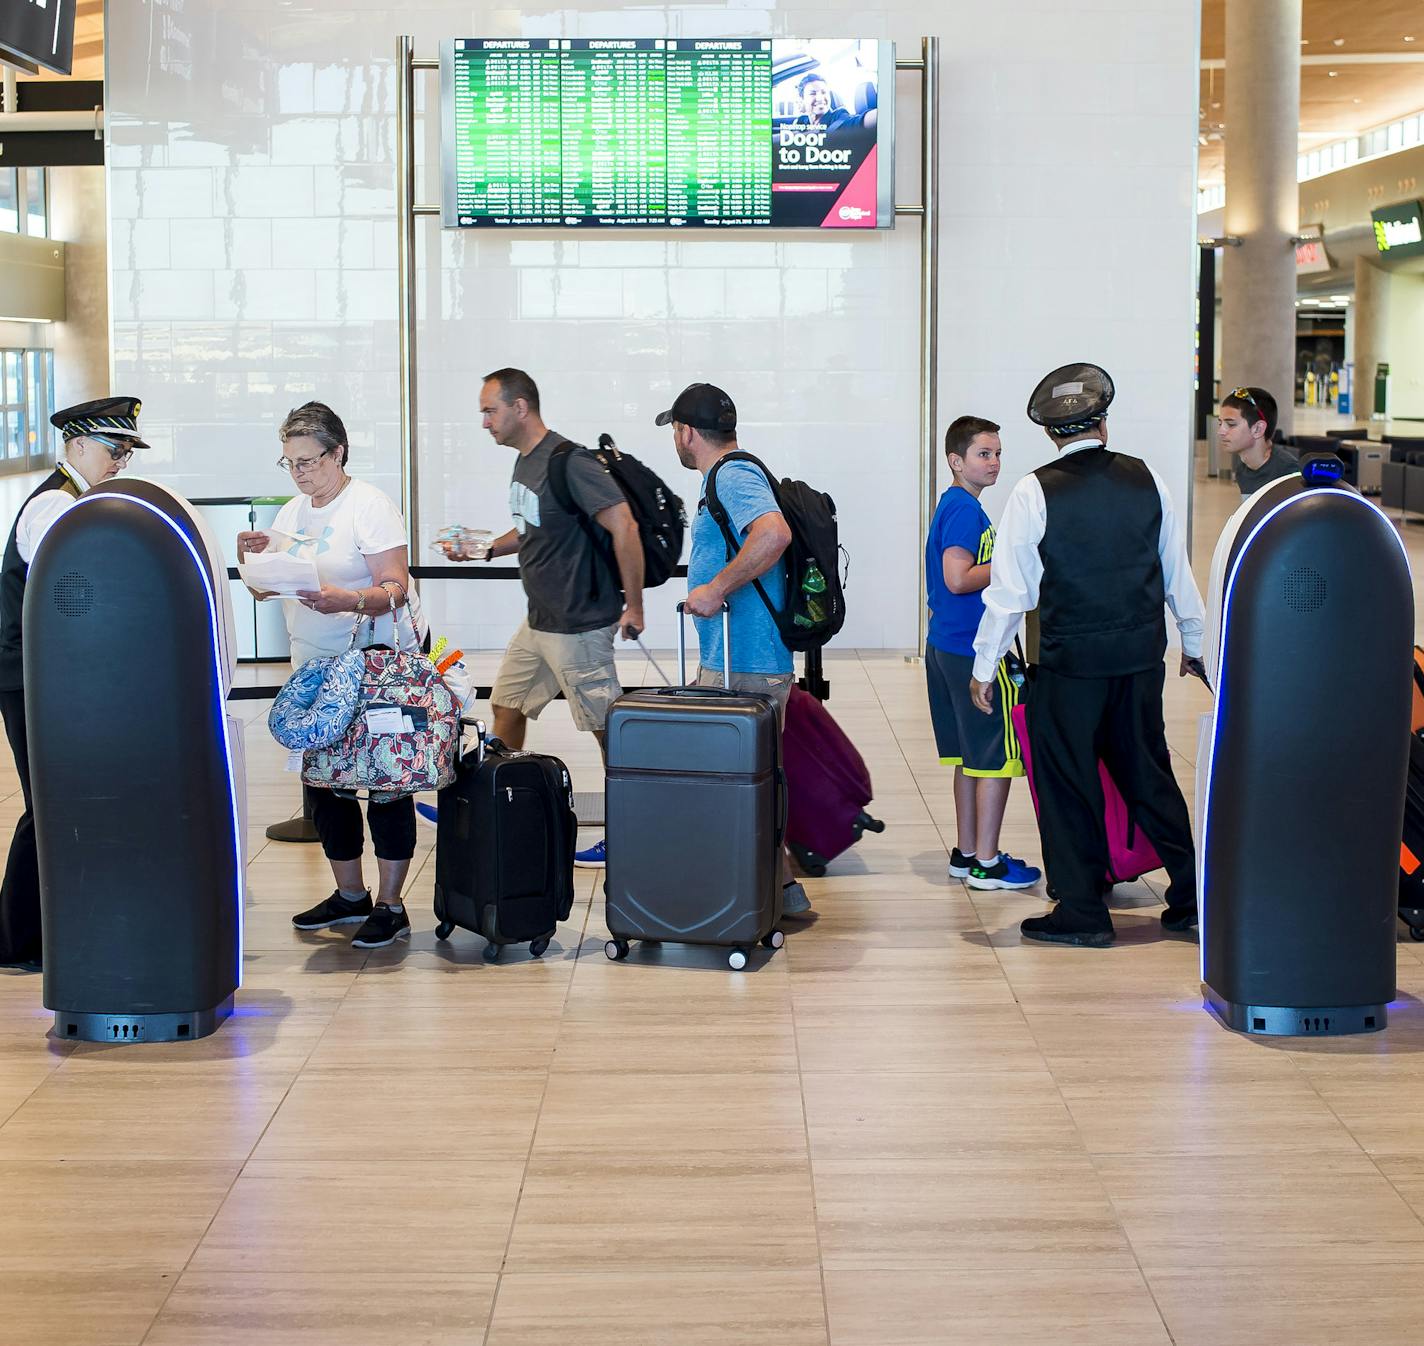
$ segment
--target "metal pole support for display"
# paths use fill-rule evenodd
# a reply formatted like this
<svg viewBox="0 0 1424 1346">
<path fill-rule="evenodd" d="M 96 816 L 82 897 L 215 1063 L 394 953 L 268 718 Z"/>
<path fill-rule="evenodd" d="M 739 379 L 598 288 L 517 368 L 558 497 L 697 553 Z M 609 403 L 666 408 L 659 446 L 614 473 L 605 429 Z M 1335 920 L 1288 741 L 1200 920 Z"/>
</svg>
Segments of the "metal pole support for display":
<svg viewBox="0 0 1424 1346">
<path fill-rule="evenodd" d="M 419 474 L 416 360 L 418 310 L 415 283 L 416 217 L 440 214 L 439 206 L 419 205 L 415 199 L 415 71 L 439 71 L 439 59 L 414 57 L 412 36 L 404 35 L 396 39 L 397 98 L 396 191 L 398 213 L 397 250 L 397 274 L 399 301 L 398 330 L 401 512 L 406 523 L 409 555 L 413 564 L 417 555 L 419 532 L 418 478 Z"/>
<path fill-rule="evenodd" d="M 921 196 L 920 205 L 895 205 L 896 215 L 919 216 L 921 228 L 919 342 L 920 420 L 918 488 L 919 544 L 915 565 L 919 575 L 918 594 L 917 648 L 906 662 L 920 662 L 925 647 L 928 616 L 926 578 L 922 560 L 936 503 L 937 468 L 938 254 L 938 224 L 939 174 L 937 148 L 938 112 L 938 38 L 923 37 L 921 60 L 897 60 L 896 68 L 921 72 Z"/>
</svg>

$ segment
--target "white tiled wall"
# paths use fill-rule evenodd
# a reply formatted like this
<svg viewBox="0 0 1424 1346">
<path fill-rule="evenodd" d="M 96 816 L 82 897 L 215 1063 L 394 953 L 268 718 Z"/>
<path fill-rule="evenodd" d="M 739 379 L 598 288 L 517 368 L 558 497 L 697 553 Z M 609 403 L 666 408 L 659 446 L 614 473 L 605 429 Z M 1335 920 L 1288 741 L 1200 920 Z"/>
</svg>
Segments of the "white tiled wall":
<svg viewBox="0 0 1424 1346">
<path fill-rule="evenodd" d="M 1118 382 L 1113 442 L 1148 457 L 1186 500 L 1192 347 L 1197 11 L 1195 0 L 1097 0 L 1091 9 L 1020 0 L 782 5 L 570 6 L 527 12 L 478 4 L 152 0 L 108 7 L 108 108 L 116 385 L 144 397 L 151 470 L 192 496 L 283 490 L 274 429 L 287 408 L 314 396 L 336 405 L 352 432 L 355 470 L 397 494 L 397 432 L 393 44 L 406 31 L 432 56 L 441 36 L 518 34 L 890 36 L 911 57 L 930 23 L 941 37 L 942 161 L 940 428 L 963 411 L 1003 421 L 1009 471 L 986 503 L 994 514 L 1011 478 L 1046 459 L 1048 446 L 1022 415 L 1029 389 L 1052 365 L 1081 357 L 1105 363 Z M 918 222 L 905 218 L 893 233 L 865 237 L 442 233 L 436 220 L 420 221 L 421 518 L 425 537 L 448 520 L 504 528 L 510 456 L 478 428 L 478 375 L 501 364 L 526 366 L 540 382 L 549 424 L 589 443 L 604 429 L 695 498 L 695 484 L 651 418 L 690 379 L 722 383 L 739 403 L 745 447 L 833 492 L 852 561 L 846 645 L 906 647 L 916 639 Z M 428 584 L 425 593 L 440 625 L 468 644 L 501 645 L 521 613 L 518 584 Z M 917 199 L 918 80 L 906 72 L 898 81 L 900 199 Z M 650 607 L 652 641 L 671 644 L 673 581 Z M 435 126 L 423 134 L 426 162 L 435 163 Z"/>
</svg>

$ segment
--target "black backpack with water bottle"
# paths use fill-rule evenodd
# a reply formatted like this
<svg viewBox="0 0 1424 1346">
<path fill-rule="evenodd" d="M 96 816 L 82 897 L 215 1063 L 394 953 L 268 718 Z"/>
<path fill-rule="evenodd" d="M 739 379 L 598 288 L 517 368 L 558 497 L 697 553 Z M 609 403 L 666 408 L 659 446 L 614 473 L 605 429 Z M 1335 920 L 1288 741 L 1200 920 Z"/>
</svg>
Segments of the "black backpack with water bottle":
<svg viewBox="0 0 1424 1346">
<path fill-rule="evenodd" d="M 804 482 L 787 478 L 778 481 L 756 456 L 736 449 L 716 461 L 706 479 L 706 502 L 709 513 L 724 534 L 730 556 L 739 550 L 734 528 L 716 492 L 717 471 L 728 462 L 739 460 L 751 462 L 763 473 L 793 536 L 782 558 L 787 568 L 786 606 L 779 610 L 758 579 L 752 583 L 775 621 L 782 639 L 790 650 L 803 652 L 823 647 L 841 630 L 845 620 L 844 575 L 834 499 Z"/>
</svg>

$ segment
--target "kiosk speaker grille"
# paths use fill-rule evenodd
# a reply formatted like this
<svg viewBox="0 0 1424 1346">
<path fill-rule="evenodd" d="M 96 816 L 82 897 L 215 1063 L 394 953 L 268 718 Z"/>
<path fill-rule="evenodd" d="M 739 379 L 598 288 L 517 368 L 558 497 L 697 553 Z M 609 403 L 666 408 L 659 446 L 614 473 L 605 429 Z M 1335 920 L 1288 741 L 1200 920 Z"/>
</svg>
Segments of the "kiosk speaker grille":
<svg viewBox="0 0 1424 1346">
<path fill-rule="evenodd" d="M 55 607 L 63 616 L 76 617 L 87 615 L 92 609 L 94 597 L 94 587 L 89 578 L 80 572 L 71 571 L 62 575 L 56 583 L 53 592 Z"/>
<path fill-rule="evenodd" d="M 1288 607 L 1297 612 L 1315 612 L 1325 605 L 1327 591 L 1326 579 L 1319 571 L 1311 567 L 1297 567 L 1286 574 L 1284 581 L 1284 601 Z"/>
</svg>

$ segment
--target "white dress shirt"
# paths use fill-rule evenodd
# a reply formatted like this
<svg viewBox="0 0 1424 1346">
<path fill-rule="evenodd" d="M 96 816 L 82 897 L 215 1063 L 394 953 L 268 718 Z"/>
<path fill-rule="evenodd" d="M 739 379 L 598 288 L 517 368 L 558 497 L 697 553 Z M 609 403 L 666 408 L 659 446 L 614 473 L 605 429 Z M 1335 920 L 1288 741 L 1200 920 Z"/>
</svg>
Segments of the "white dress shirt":
<svg viewBox="0 0 1424 1346">
<path fill-rule="evenodd" d="M 64 490 L 51 489 L 35 496 L 23 509 L 16 525 L 16 546 L 21 559 L 28 567 L 41 539 L 55 521 L 76 503 L 76 499 Z M 88 491 L 89 485 L 80 472 L 61 461 L 58 469 L 71 480 L 81 495 Z"/>
<path fill-rule="evenodd" d="M 1037 608 L 1043 569 L 1039 546 L 1046 532 L 1047 506 L 1039 478 L 1030 472 L 1017 483 L 1011 493 L 996 532 L 990 582 L 983 595 L 985 608 L 974 642 L 975 660 L 972 676 L 979 682 L 991 685 L 998 665 L 1011 645 L 1023 615 Z M 1148 465 L 1160 497 L 1162 518 L 1158 544 L 1166 599 L 1180 634 L 1183 650 L 1189 657 L 1201 657 L 1205 609 L 1190 566 L 1183 531 L 1161 477 Z M 1061 455 L 1100 446 L 1096 437 L 1064 445 Z"/>
</svg>

